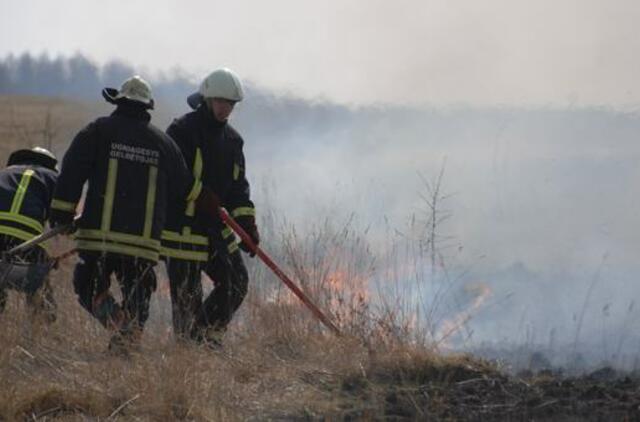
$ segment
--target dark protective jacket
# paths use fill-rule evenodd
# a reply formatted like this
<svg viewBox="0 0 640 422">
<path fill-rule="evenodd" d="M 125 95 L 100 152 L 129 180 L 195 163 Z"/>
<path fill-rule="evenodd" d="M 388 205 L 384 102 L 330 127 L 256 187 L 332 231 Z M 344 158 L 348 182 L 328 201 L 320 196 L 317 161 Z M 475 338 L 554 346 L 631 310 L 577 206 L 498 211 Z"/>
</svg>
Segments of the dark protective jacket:
<svg viewBox="0 0 640 422">
<path fill-rule="evenodd" d="M 42 166 L 26 165 L 13 165 L 8 167 L 0 172 L 0 234 L 8 235 L 24 241 L 29 240 L 43 232 L 43 226 L 48 217 L 50 203 L 52 198 L 58 175 L 56 171 Z"/>
<path fill-rule="evenodd" d="M 86 127 L 75 137 L 63 159 L 61 172 L 52 204 L 52 209 L 72 212 L 80 199 L 84 183 L 88 180 L 88 189 L 76 236 L 78 250 L 108 252 L 142 258 L 155 262 L 159 259 L 161 231 L 165 223 L 167 204 L 196 200 L 202 185 L 192 177 L 185 164 L 179 149 L 171 139 L 150 123 L 150 115 L 140 108 L 120 105 L 110 116 L 97 119 Z"/>
<path fill-rule="evenodd" d="M 221 200 L 221 205 L 226 208 L 233 217 L 248 216 L 255 216 L 254 204 L 250 199 L 250 187 L 245 175 L 245 160 L 243 150 L 243 140 L 237 131 L 228 123 L 217 121 L 204 103 L 195 110 L 177 119 L 168 127 L 167 132 L 177 143 L 195 178 L 201 180 L 203 185 L 214 191 Z M 206 216 L 197 215 L 194 202 L 190 202 L 186 207 L 179 204 L 170 208 L 166 229 L 163 233 L 163 255 L 171 258 L 203 262 L 209 260 L 209 239 L 217 240 L 227 247 L 228 252 L 233 253 L 238 249 L 238 244 L 230 228 L 220 221 L 212 222 L 207 220 Z"/>
</svg>

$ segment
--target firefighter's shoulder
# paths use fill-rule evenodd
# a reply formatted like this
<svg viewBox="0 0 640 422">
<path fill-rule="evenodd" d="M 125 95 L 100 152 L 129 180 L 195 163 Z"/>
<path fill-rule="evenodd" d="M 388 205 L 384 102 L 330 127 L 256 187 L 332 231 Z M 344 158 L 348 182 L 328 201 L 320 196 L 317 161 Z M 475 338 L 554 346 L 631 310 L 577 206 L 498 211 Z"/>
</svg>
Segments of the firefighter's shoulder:
<svg viewBox="0 0 640 422">
<path fill-rule="evenodd" d="M 147 128 L 151 134 L 163 142 L 170 142 L 171 138 L 164 132 L 153 124 L 149 123 L 147 126 Z"/>
<path fill-rule="evenodd" d="M 242 137 L 239 133 L 231 124 L 227 123 L 225 126 L 226 136 L 227 140 L 233 143 L 238 147 L 242 148 L 244 143 L 244 141 Z"/>
<path fill-rule="evenodd" d="M 189 127 L 198 123 L 198 113 L 195 111 L 191 111 L 179 117 L 175 118 L 171 124 L 171 126 L 175 126 L 182 129 Z"/>
<path fill-rule="evenodd" d="M 95 131 L 101 126 L 106 125 L 109 120 L 111 116 L 103 116 L 95 119 L 87 124 L 81 129 L 79 131 L 76 136 L 79 137 L 83 137 L 91 134 L 95 134 Z"/>
</svg>

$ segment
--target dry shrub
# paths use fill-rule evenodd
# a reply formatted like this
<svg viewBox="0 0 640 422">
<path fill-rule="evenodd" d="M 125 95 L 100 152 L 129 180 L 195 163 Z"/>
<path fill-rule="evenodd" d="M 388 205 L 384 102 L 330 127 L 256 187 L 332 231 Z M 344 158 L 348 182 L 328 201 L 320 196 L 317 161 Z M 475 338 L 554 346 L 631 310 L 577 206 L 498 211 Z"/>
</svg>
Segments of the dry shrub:
<svg viewBox="0 0 640 422">
<path fill-rule="evenodd" d="M 420 385 L 430 382 L 453 383 L 473 378 L 498 374 L 496 367 L 490 363 L 468 355 L 460 354 L 443 355 L 420 348 L 405 348 L 389 353 L 372 355 L 370 374 L 370 378 L 383 382 L 397 384 L 408 383 Z"/>
</svg>

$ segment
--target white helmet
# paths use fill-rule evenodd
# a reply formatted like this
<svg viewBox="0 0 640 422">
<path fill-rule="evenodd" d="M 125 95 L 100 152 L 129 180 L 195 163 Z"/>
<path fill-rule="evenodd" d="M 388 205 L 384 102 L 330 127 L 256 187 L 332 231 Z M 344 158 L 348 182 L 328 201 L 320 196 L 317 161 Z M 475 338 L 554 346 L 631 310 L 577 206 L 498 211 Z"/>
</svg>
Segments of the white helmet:
<svg viewBox="0 0 640 422">
<path fill-rule="evenodd" d="M 103 95 L 107 101 L 116 104 L 117 100 L 124 99 L 139 102 L 145 105 L 149 108 L 153 108 L 154 104 L 154 101 L 152 97 L 151 88 L 148 82 L 136 75 L 126 80 L 125 80 L 121 86 L 120 90 L 116 90 L 112 88 L 105 88 L 103 91 Z"/>
<path fill-rule="evenodd" d="M 201 103 L 204 98 L 221 98 L 237 102 L 242 100 L 244 96 L 242 84 L 240 80 L 234 72 L 227 68 L 219 68 L 210 73 L 202 82 L 197 93 L 191 94 L 186 101 L 194 108 Z"/>
</svg>

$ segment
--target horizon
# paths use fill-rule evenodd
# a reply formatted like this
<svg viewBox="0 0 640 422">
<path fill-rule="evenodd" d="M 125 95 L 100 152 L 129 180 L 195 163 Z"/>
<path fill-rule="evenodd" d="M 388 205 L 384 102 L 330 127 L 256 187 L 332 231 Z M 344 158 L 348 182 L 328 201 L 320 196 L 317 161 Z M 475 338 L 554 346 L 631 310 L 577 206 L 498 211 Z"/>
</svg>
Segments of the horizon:
<svg viewBox="0 0 640 422">
<path fill-rule="evenodd" d="M 153 2 L 141 0 L 126 5 L 66 0 L 65 7 L 37 0 L 19 2 L 2 1 L 4 12 L 0 18 L 0 57 L 15 51 L 70 55 L 81 51 L 100 65 L 115 58 L 153 72 L 179 67 L 198 80 L 215 67 L 227 66 L 237 71 L 242 78 L 279 93 L 291 92 L 307 100 L 326 99 L 341 104 L 357 105 L 382 103 L 420 105 L 499 105 L 608 106 L 624 110 L 636 110 L 640 102 L 640 88 L 636 76 L 640 68 L 640 59 L 633 54 L 640 46 L 634 26 L 640 17 L 640 6 L 634 0 L 623 0 L 613 3 L 602 0 L 517 2 L 490 0 L 481 4 L 468 0 L 454 4 L 441 0 L 425 2 L 403 1 L 392 5 L 380 0 L 299 4 L 292 0 L 278 0 L 267 5 L 250 1 L 226 2 L 193 1 L 186 5 L 178 1 Z"/>
</svg>

